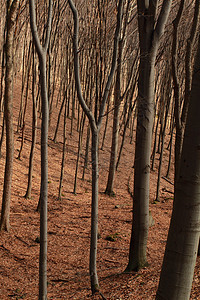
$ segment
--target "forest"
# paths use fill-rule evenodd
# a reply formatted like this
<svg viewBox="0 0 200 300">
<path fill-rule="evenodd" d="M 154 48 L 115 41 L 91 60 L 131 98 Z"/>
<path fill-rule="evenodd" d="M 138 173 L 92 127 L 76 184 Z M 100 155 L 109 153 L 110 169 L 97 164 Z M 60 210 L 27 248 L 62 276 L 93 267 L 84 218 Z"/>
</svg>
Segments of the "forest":
<svg viewBox="0 0 200 300">
<path fill-rule="evenodd" d="M 1 199 L 0 226 L 0 299 L 68 299 L 136 299 L 179 300 L 200 299 L 200 100 L 200 0 L 60 0 L 56 1 L 20 0 L 0 0 L 0 167 Z"/>
</svg>

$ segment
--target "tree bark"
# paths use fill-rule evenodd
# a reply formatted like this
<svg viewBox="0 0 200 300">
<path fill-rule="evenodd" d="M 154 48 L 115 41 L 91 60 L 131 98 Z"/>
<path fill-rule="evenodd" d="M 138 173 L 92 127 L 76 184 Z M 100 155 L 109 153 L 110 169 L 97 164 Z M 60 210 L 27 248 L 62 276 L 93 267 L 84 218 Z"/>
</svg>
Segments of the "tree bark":
<svg viewBox="0 0 200 300">
<path fill-rule="evenodd" d="M 160 13 L 156 22 L 157 1 L 148 2 L 139 0 L 137 1 L 138 13 L 139 39 L 140 49 L 140 60 L 138 86 L 138 109 L 136 135 L 135 155 L 134 172 L 134 185 L 133 208 L 133 214 L 132 229 L 128 265 L 125 271 L 136 271 L 147 265 L 146 251 L 149 225 L 149 191 L 150 169 L 151 142 L 152 140 L 152 130 L 154 114 L 154 70 L 155 60 L 159 43 L 159 40 L 164 30 L 164 27 L 168 17 L 172 0 L 164 0 L 161 9 Z"/>
<path fill-rule="evenodd" d="M 36 84 L 36 77 L 35 58 L 35 50 L 33 46 L 33 56 L 32 75 L 32 140 L 30 153 L 29 160 L 29 168 L 28 179 L 27 190 L 25 196 L 26 199 L 31 197 L 32 183 L 33 165 L 34 153 L 36 141 L 37 131 L 37 106 L 35 94 L 36 90 L 35 88 Z"/>
<path fill-rule="evenodd" d="M 172 216 L 168 236 L 159 285 L 157 293 L 156 299 L 185 300 L 189 299 L 190 295 L 198 247 L 200 232 L 200 158 L 200 125 L 199 120 L 200 104 L 199 100 L 200 88 L 200 37 L 199 39 L 198 50 L 195 63 L 192 84 L 191 97 L 185 131 L 179 175 L 175 189 L 175 196 Z"/>
<path fill-rule="evenodd" d="M 47 51 L 49 43 L 51 27 L 52 13 L 52 2 L 53 1 L 49 0 L 48 21 L 47 22 L 46 37 L 45 42 L 43 47 L 40 42 L 37 30 L 36 22 L 35 9 L 35 4 L 34 0 L 29 0 L 30 14 L 30 22 L 33 39 L 39 59 L 40 75 L 41 96 L 42 104 L 42 115 L 41 138 L 41 179 L 40 202 L 40 246 L 39 269 L 39 300 L 47 300 L 47 211 L 48 189 L 48 136 L 49 114 L 49 108 L 47 90 L 47 80 L 46 75 L 47 71 L 46 60 Z"/>
<path fill-rule="evenodd" d="M 181 103 L 180 88 L 181 84 L 179 81 L 177 74 L 178 66 L 177 67 L 178 37 L 178 29 L 183 10 L 185 0 L 182 0 L 176 17 L 173 22 L 174 28 L 173 36 L 172 55 L 172 71 L 174 86 L 175 108 L 175 122 L 176 128 L 175 151 L 175 184 L 176 186 L 176 181 L 179 176 L 180 162 L 183 142 L 185 127 L 185 125 L 187 114 L 190 97 L 191 88 L 192 72 L 192 48 L 197 32 L 198 25 L 199 21 L 199 15 L 200 1 L 196 0 L 195 5 L 194 16 L 190 36 L 187 41 L 186 53 L 185 60 L 185 89 L 184 102 L 182 112 L 181 109 Z"/>
<path fill-rule="evenodd" d="M 7 3 L 7 31 L 5 48 L 6 62 L 5 85 L 5 103 L 4 105 L 5 109 L 5 113 L 4 118 L 5 116 L 6 134 L 6 160 L 4 178 L 4 184 L 2 202 L 1 221 L 0 226 L 0 230 L 4 230 L 8 231 L 10 227 L 9 219 L 10 213 L 10 207 L 11 189 L 12 181 L 13 165 L 14 145 L 13 122 L 13 58 L 14 60 L 13 51 L 14 24 L 15 15 L 18 3 L 18 0 L 10 1 L 8 0 Z"/>
<path fill-rule="evenodd" d="M 74 62 L 74 67 L 76 87 L 78 99 L 81 106 L 89 121 L 92 133 L 92 200 L 91 223 L 91 230 L 90 253 L 90 272 L 91 286 L 92 294 L 99 292 L 99 286 L 97 273 L 96 266 L 97 242 L 98 226 L 98 138 L 106 103 L 111 86 L 114 75 L 114 72 L 116 67 L 118 48 L 119 34 L 121 26 L 121 21 L 123 0 L 120 0 L 118 5 L 117 22 L 114 39 L 114 44 L 111 67 L 102 97 L 98 116 L 98 120 L 95 120 L 95 117 L 90 109 L 87 104 L 83 96 L 81 87 L 80 78 L 78 47 L 78 42 L 79 24 L 78 13 L 76 8 L 72 0 L 68 0 L 71 10 L 73 14 L 74 24 L 73 42 Z"/>
<path fill-rule="evenodd" d="M 97 246 L 98 224 L 98 181 L 99 177 L 98 166 L 98 138 L 99 140 L 98 130 L 92 130 L 92 191 L 91 222 L 91 233 L 90 254 L 90 272 L 91 286 L 92 292 L 93 294 L 99 290 L 99 286 L 97 272 L 96 266 L 97 256 Z"/>
<path fill-rule="evenodd" d="M 113 187 L 114 185 L 114 179 L 116 168 L 117 154 L 118 146 L 119 126 L 119 116 L 121 100 L 121 66 L 123 47 L 123 40 L 120 40 L 119 45 L 118 57 L 117 70 L 115 86 L 114 101 L 114 113 L 113 122 L 112 137 L 112 141 L 110 159 L 109 171 L 106 189 L 105 193 L 109 195 L 114 195 Z"/>
</svg>

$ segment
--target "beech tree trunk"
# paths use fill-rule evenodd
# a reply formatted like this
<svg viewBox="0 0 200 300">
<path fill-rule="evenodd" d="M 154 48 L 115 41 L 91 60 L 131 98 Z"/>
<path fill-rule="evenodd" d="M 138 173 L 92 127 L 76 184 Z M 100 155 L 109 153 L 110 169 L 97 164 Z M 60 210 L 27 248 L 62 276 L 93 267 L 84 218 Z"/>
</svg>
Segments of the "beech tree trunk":
<svg viewBox="0 0 200 300">
<path fill-rule="evenodd" d="M 47 23 L 46 36 L 44 46 L 41 46 L 37 30 L 35 11 L 35 4 L 34 0 L 29 0 L 30 14 L 30 22 L 33 39 L 39 59 L 40 75 L 41 96 L 42 108 L 42 115 L 41 138 L 41 179 L 40 202 L 40 246 L 39 269 L 39 300 L 47 300 L 47 211 L 48 189 L 48 136 L 49 114 L 49 108 L 47 90 L 47 81 L 46 74 L 47 72 L 46 59 L 50 36 L 52 15 L 52 2 L 53 1 L 49 0 L 48 19 Z"/>
<path fill-rule="evenodd" d="M 195 63 L 192 84 L 191 95 L 187 120 L 180 164 L 180 170 L 175 189 L 175 196 L 172 216 L 168 236 L 159 285 L 157 293 L 156 299 L 185 300 L 190 299 L 190 295 L 195 265 L 198 249 L 200 230 L 200 143 L 200 124 L 199 120 L 200 104 L 199 98 L 200 92 L 200 37 L 199 39 L 198 50 Z"/>
<path fill-rule="evenodd" d="M 155 60 L 159 43 L 159 40 L 164 30 L 164 27 L 168 17 L 172 0 L 164 0 L 157 20 L 156 22 L 156 17 L 158 1 L 145 1 L 137 0 L 138 14 L 139 39 L 140 53 L 139 77 L 138 82 L 138 111 L 137 118 L 136 139 L 135 152 L 134 175 L 133 215 L 132 228 L 128 265 L 125 271 L 136 271 L 147 265 L 146 251 L 149 225 L 149 191 L 150 169 L 151 142 L 152 140 L 152 130 L 154 114 L 154 70 Z"/>
<path fill-rule="evenodd" d="M 102 97 L 100 106 L 99 110 L 98 119 L 94 119 L 98 117 L 95 113 L 95 116 L 87 105 L 82 93 L 81 85 L 80 81 L 79 58 L 78 42 L 79 24 L 78 13 L 76 8 L 72 0 L 68 0 L 71 10 L 73 14 L 74 24 L 73 42 L 74 62 L 74 67 L 76 86 L 77 94 L 79 102 L 89 121 L 92 133 L 92 196 L 91 219 L 91 229 L 90 252 L 90 274 L 91 286 L 92 294 L 99 292 L 99 286 L 96 266 L 97 252 L 97 245 L 98 223 L 98 160 L 98 141 L 99 131 L 101 126 L 106 104 L 114 75 L 114 72 L 116 67 L 118 48 L 119 34 L 121 26 L 122 9 L 123 1 L 124 0 L 120 0 L 118 5 L 117 22 L 114 39 L 114 43 L 112 61 L 111 68 L 109 74 Z"/>
<path fill-rule="evenodd" d="M 5 86 L 5 103 L 4 105 L 5 109 L 4 118 L 5 116 L 6 134 L 6 160 L 4 178 L 4 182 L 2 202 L 1 221 L 0 226 L 0 230 L 4 230 L 8 231 L 10 226 L 9 220 L 10 212 L 11 185 L 12 185 L 13 162 L 14 148 L 13 120 L 13 58 L 14 60 L 13 51 L 14 24 L 16 10 L 18 4 L 18 0 L 8 1 L 7 2 L 7 17 L 6 15 L 7 20 L 6 24 L 7 28 L 6 37 L 5 51 L 6 59 Z"/>
<path fill-rule="evenodd" d="M 91 233 L 90 254 L 90 274 L 91 286 L 92 292 L 93 294 L 99 290 L 99 286 L 97 272 L 96 264 L 97 260 L 97 246 L 98 224 L 98 181 L 99 177 L 98 164 L 98 142 L 99 138 L 98 129 L 93 129 L 92 132 L 92 193 L 91 220 Z"/>
</svg>

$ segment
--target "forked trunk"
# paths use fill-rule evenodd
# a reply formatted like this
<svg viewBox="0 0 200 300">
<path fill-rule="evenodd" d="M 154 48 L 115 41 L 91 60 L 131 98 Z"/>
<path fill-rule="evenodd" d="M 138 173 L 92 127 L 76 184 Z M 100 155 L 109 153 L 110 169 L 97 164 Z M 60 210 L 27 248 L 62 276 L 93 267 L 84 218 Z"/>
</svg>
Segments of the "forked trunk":
<svg viewBox="0 0 200 300">
<path fill-rule="evenodd" d="M 138 87 L 138 109 L 137 120 L 136 137 L 134 171 L 134 184 L 133 207 L 133 214 L 132 229 L 129 256 L 129 262 L 126 271 L 136 271 L 143 267 L 147 264 L 146 252 L 149 223 L 149 191 L 150 169 L 151 142 L 152 140 L 152 130 L 154 114 L 154 76 L 155 60 L 159 44 L 159 40 L 164 30 L 164 27 L 168 17 L 171 5 L 171 0 L 164 0 L 158 17 L 157 19 L 156 16 L 158 1 L 145 1 L 137 0 L 138 14 L 139 39 L 140 51 L 140 61 Z"/>
</svg>

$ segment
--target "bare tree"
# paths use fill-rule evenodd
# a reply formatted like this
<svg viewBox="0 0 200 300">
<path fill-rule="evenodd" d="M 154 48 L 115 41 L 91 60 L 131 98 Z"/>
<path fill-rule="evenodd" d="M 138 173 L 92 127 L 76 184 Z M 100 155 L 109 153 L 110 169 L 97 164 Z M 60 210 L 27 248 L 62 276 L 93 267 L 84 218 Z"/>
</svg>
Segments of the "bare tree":
<svg viewBox="0 0 200 300">
<path fill-rule="evenodd" d="M 90 269 L 91 289 L 93 294 L 99 291 L 99 285 L 96 266 L 97 246 L 98 222 L 98 179 L 99 175 L 98 166 L 98 148 L 99 132 L 102 122 L 103 114 L 104 116 L 105 107 L 111 85 L 113 79 L 116 66 L 118 47 L 119 35 L 121 24 L 121 20 L 123 0 L 119 0 L 117 18 L 117 22 L 114 39 L 114 44 L 111 68 L 102 97 L 99 111 L 98 120 L 95 119 L 96 114 L 94 115 L 88 107 L 82 94 L 80 79 L 79 69 L 78 42 L 79 22 L 78 13 L 76 8 L 72 0 L 69 0 L 69 4 L 73 14 L 74 22 L 73 46 L 74 54 L 74 66 L 77 95 L 80 103 L 89 121 L 91 129 L 92 135 L 92 200 L 91 223 L 91 232 L 90 255 Z"/>
<path fill-rule="evenodd" d="M 46 74 L 47 70 L 46 63 L 46 58 L 50 37 L 52 14 L 52 2 L 53 1 L 49 0 L 48 17 L 46 29 L 46 36 L 45 40 L 44 45 L 41 45 L 39 37 L 36 23 L 35 4 L 34 0 L 29 0 L 30 14 L 30 22 L 33 39 L 37 53 L 39 58 L 40 76 L 41 95 L 42 105 L 42 117 L 41 140 L 41 179 L 40 202 L 40 249 L 39 272 L 39 299 L 42 300 L 47 299 L 47 211 L 48 189 L 48 134 L 49 112 L 49 108 L 47 90 L 47 83 Z"/>
<path fill-rule="evenodd" d="M 10 209 L 11 187 L 12 182 L 13 162 L 14 145 L 13 122 L 13 61 L 14 57 L 13 52 L 13 39 L 14 35 L 15 23 L 16 12 L 18 4 L 18 0 L 7 0 L 6 21 L 6 38 L 5 49 L 6 61 L 5 84 L 5 94 L 4 98 L 5 102 L 4 106 L 5 108 L 5 113 L 4 118 L 5 116 L 6 134 L 6 161 L 4 179 L 4 185 L 3 192 L 2 205 L 1 218 L 0 229 L 8 231 L 10 226 L 9 221 Z"/>
<path fill-rule="evenodd" d="M 200 232 L 200 200 L 199 196 L 200 192 L 200 161 L 199 157 L 200 141 L 200 124 L 199 120 L 200 104 L 199 100 L 200 86 L 200 37 L 199 39 L 198 50 L 195 63 L 192 82 L 191 95 L 187 119 L 186 124 L 185 133 L 180 164 L 180 169 L 175 188 L 175 196 L 172 215 L 164 258 L 159 285 L 156 298 L 158 300 L 166 299 L 175 300 L 190 299 L 190 295 L 198 247 Z"/>
<path fill-rule="evenodd" d="M 138 110 L 137 119 L 136 140 L 135 151 L 134 174 L 134 188 L 133 211 L 132 231 L 131 238 L 129 256 L 129 262 L 126 271 L 130 271 L 137 270 L 143 267 L 147 264 L 146 252 L 149 223 L 149 191 L 150 169 L 150 159 L 152 135 L 152 130 L 154 114 L 154 77 L 155 61 L 161 35 L 163 34 L 164 29 L 169 13 L 172 1 L 168 0 L 163 0 L 160 12 L 157 18 L 158 0 L 153 1 L 137 0 L 138 16 L 139 39 L 140 55 L 140 60 L 138 86 Z"/>
</svg>

